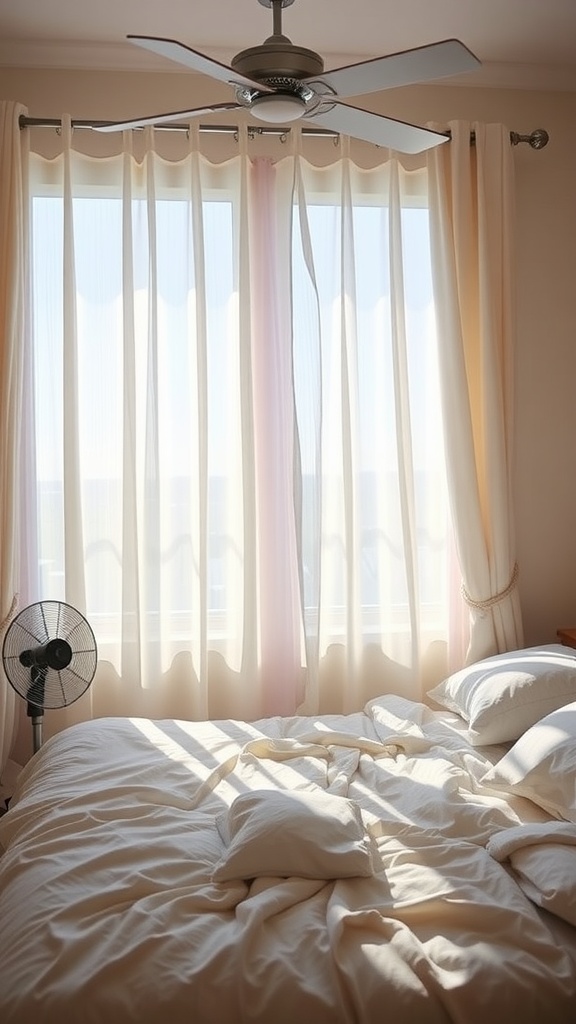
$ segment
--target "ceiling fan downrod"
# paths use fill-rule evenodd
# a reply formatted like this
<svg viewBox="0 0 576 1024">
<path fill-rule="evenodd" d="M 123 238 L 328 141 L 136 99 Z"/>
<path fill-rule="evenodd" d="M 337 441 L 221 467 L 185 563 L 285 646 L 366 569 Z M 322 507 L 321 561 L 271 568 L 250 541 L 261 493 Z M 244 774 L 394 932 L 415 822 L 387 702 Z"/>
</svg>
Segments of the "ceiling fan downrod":
<svg viewBox="0 0 576 1024">
<path fill-rule="evenodd" d="M 282 16 L 281 12 L 283 8 L 290 6 L 294 3 L 294 0 L 257 0 L 261 5 L 268 8 L 272 8 L 273 14 L 273 35 L 282 35 Z"/>
</svg>

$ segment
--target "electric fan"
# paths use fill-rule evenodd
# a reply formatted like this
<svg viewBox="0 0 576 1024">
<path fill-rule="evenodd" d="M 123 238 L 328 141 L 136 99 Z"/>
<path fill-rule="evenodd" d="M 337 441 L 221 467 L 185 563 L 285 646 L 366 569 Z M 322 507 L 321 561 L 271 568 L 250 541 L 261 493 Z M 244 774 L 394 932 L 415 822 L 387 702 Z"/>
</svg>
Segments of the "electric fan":
<svg viewBox="0 0 576 1024">
<path fill-rule="evenodd" d="M 57 709 L 74 703 L 90 686 L 96 670 L 97 650 L 94 634 L 87 620 L 72 606 L 61 601 L 48 600 L 35 603 L 23 609 L 11 623 L 4 638 L 2 656 L 5 673 L 14 690 L 27 701 L 27 713 L 32 721 L 34 753 L 42 745 L 42 720 L 45 709 Z"/>
<path fill-rule="evenodd" d="M 210 113 L 245 109 L 260 121 L 285 125 L 297 120 L 310 118 L 315 126 L 406 153 L 418 153 L 447 141 L 448 135 L 372 112 L 345 102 L 347 98 L 469 72 L 479 67 L 481 61 L 458 39 L 448 39 L 327 71 L 322 56 L 305 47 L 295 45 L 282 31 L 282 10 L 292 5 L 295 0 L 257 0 L 261 5 L 272 9 L 273 33 L 261 44 L 242 51 L 233 58 L 230 67 L 181 42 L 168 38 L 130 34 L 127 38 L 135 45 L 196 72 L 232 86 L 235 94 L 234 100 L 173 112 L 167 112 L 96 126 L 95 131 L 112 132 L 193 118 Z"/>
</svg>

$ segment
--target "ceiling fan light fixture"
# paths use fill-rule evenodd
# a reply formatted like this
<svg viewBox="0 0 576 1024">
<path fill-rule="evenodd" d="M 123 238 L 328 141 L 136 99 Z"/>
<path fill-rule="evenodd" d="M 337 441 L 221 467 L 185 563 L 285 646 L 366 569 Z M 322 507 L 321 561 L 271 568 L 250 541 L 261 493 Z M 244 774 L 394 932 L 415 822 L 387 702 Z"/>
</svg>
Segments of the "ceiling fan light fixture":
<svg viewBox="0 0 576 1024">
<path fill-rule="evenodd" d="M 299 95 L 291 94 L 271 93 L 260 96 L 253 100 L 250 109 L 254 117 L 265 122 L 273 124 L 281 124 L 299 119 L 304 113 L 306 109 L 306 103 Z"/>
</svg>

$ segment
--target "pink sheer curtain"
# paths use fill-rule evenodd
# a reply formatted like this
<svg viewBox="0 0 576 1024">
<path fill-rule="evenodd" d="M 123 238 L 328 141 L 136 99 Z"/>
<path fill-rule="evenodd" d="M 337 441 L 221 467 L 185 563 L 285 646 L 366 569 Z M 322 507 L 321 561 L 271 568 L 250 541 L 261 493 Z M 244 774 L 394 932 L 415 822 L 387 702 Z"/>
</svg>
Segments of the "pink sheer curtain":
<svg viewBox="0 0 576 1024">
<path fill-rule="evenodd" d="M 260 642 L 260 674 L 266 682 L 262 692 L 262 707 L 266 714 L 293 714 L 304 698 L 300 643 L 299 596 L 294 508 L 294 441 L 295 433 L 293 379 L 291 352 L 292 324 L 288 268 L 279 262 L 276 177 L 273 161 L 261 159 L 250 166 L 251 211 L 249 249 L 252 279 L 259 282 L 257 298 L 251 305 L 254 396 L 254 424 L 259 553 L 258 558 Z"/>
</svg>

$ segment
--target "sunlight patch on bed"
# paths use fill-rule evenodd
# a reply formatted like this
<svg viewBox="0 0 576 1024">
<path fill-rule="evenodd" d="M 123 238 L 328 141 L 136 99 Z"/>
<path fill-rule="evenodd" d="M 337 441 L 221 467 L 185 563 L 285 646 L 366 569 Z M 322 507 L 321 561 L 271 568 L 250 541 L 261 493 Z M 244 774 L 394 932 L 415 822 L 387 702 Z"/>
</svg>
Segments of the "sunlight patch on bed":
<svg viewBox="0 0 576 1024">
<path fill-rule="evenodd" d="M 204 765 L 179 743 L 169 736 L 156 724 L 152 721 L 147 719 L 133 718 L 129 722 L 137 729 L 159 750 L 168 758 L 185 766 L 196 775 L 206 778 L 212 773 L 213 767 Z"/>
</svg>

